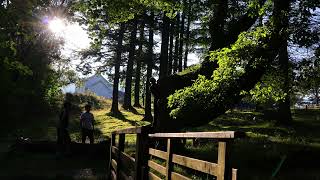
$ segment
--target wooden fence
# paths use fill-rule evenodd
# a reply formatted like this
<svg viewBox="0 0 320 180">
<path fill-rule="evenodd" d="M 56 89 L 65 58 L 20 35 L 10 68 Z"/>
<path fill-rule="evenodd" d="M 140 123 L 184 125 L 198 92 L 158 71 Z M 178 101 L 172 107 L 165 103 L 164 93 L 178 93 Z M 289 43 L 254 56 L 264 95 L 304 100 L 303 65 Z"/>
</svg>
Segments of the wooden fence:
<svg viewBox="0 0 320 180">
<path fill-rule="evenodd" d="M 110 150 L 110 162 L 109 167 L 111 179 L 123 180 L 142 180 L 146 179 L 153 180 L 160 180 L 161 178 L 155 174 L 161 174 L 167 180 L 191 180 L 190 178 L 173 171 L 173 165 L 176 164 L 182 166 L 204 173 L 211 175 L 216 176 L 217 180 L 237 180 L 237 169 L 233 169 L 230 165 L 229 154 L 230 150 L 229 145 L 233 139 L 242 136 L 236 132 L 232 131 L 216 132 L 200 132 L 178 133 L 159 133 L 149 134 L 149 127 L 139 127 L 137 128 L 133 128 L 115 131 L 112 134 Z M 174 139 L 196 139 L 195 138 L 218 139 L 218 158 L 216 163 L 201 160 L 176 154 L 172 152 L 173 142 Z M 136 145 L 135 158 L 129 156 L 128 154 L 124 153 L 125 137 L 126 134 L 137 134 Z M 156 139 L 167 140 L 166 152 L 152 147 L 155 147 L 149 142 Z M 165 161 L 167 165 L 163 166 L 150 159 L 153 156 L 159 158 Z M 120 136 L 116 147 L 116 135 Z M 152 173 L 156 171 L 158 173 Z"/>
</svg>

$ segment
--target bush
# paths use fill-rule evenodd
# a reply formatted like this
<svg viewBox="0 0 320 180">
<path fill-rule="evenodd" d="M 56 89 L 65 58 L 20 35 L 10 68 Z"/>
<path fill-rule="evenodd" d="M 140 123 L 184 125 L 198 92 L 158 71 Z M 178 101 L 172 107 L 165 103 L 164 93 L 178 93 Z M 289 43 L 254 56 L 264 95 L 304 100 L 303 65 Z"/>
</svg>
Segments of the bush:
<svg viewBox="0 0 320 180">
<path fill-rule="evenodd" d="M 88 104 L 90 104 L 93 110 L 94 109 L 100 109 L 104 108 L 105 105 L 107 100 L 103 97 L 98 96 L 93 93 L 88 92 L 84 93 L 79 93 L 73 94 L 67 93 L 63 99 L 63 97 L 59 98 L 62 100 L 59 103 L 61 108 L 64 100 L 64 99 L 68 99 L 68 101 L 70 101 L 72 105 L 72 109 L 79 112 L 83 110 L 85 105 Z"/>
</svg>

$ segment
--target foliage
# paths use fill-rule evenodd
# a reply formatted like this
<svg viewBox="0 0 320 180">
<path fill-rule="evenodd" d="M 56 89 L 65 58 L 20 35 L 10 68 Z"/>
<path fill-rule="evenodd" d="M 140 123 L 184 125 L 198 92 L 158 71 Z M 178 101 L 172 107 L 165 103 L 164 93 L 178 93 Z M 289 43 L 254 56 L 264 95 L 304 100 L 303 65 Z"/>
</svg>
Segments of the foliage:
<svg viewBox="0 0 320 180">
<path fill-rule="evenodd" d="M 302 0 L 298 1 L 295 1 L 291 12 L 290 13 L 291 18 L 290 25 L 290 31 L 291 33 L 290 40 L 295 43 L 302 47 L 310 47 L 315 44 L 319 43 L 319 23 L 317 18 L 318 14 L 316 9 L 320 7 L 320 5 L 319 1 L 313 1 Z"/>
<path fill-rule="evenodd" d="M 245 69 L 252 68 L 258 68 L 262 65 L 265 66 L 265 60 L 259 57 L 255 57 L 254 51 L 265 46 L 264 40 L 270 37 L 270 31 L 265 27 L 257 27 L 254 31 L 242 33 L 239 37 L 237 42 L 229 48 L 223 48 L 223 49 L 211 52 L 211 60 L 218 61 L 219 67 L 214 71 L 211 79 L 207 79 L 203 76 L 199 76 L 198 78 L 192 86 L 177 91 L 167 99 L 170 101 L 168 103 L 169 107 L 173 109 L 171 112 L 171 116 L 176 117 L 185 117 L 189 116 L 191 111 L 198 110 L 201 112 L 207 112 L 214 108 L 214 105 L 220 103 L 223 108 L 224 104 L 229 105 L 228 101 L 232 101 L 232 99 L 227 99 L 233 97 L 233 95 L 239 96 L 239 88 L 243 88 L 239 86 L 239 79 L 247 73 Z M 247 88 L 251 87 L 244 87 Z"/>
<path fill-rule="evenodd" d="M 178 73 L 178 75 L 182 76 L 189 73 L 194 72 L 198 70 L 199 70 L 200 66 L 199 64 L 194 64 L 196 65 L 192 65 L 187 68 L 181 72 Z"/>
<path fill-rule="evenodd" d="M 96 95 L 94 93 L 86 92 L 87 93 L 73 94 L 71 98 L 71 103 L 78 107 L 78 108 L 83 109 L 86 104 L 90 104 L 91 105 L 93 109 L 100 109 L 104 108 L 107 101 L 108 100 L 104 98 Z"/>
<path fill-rule="evenodd" d="M 316 56 L 309 59 L 304 59 L 300 62 L 299 62 L 298 66 L 299 74 L 298 72 L 296 83 L 297 81 L 297 87 L 300 91 L 301 93 L 306 95 L 308 94 L 312 94 L 316 100 L 317 104 L 319 101 L 320 79 L 320 60 L 319 56 Z"/>
<path fill-rule="evenodd" d="M 24 4 L 16 0 L 14 1 L 1 1 L 0 6 L 0 70 L 0 80 L 5 85 L 0 90 L 0 98 L 4 100 L 4 116 L 7 123 L 11 121 L 26 118 L 33 113 L 44 112 L 55 105 L 56 99 L 60 92 L 59 87 L 58 76 L 52 66 L 54 61 L 58 60 L 60 55 L 59 48 L 62 42 L 55 38 L 48 30 L 44 20 L 50 8 L 51 1 L 44 0 L 38 1 L 26 1 Z"/>
<path fill-rule="evenodd" d="M 287 92 L 284 92 L 282 88 L 281 90 L 281 85 L 284 81 L 284 77 L 281 76 L 279 68 L 276 64 L 278 62 L 274 62 L 271 66 L 269 66 L 266 72 L 261 79 L 261 81 L 256 84 L 254 88 L 247 92 L 242 92 L 245 94 L 251 97 L 251 100 L 255 103 L 260 104 L 273 103 L 271 104 L 278 103 L 284 101 Z M 294 78 L 289 78 L 292 79 Z"/>
<path fill-rule="evenodd" d="M 148 0 L 99 0 L 91 1 L 79 0 L 81 1 L 74 2 L 73 6 L 74 10 L 83 13 L 84 16 L 89 19 L 90 27 L 94 27 L 97 26 L 96 29 L 102 30 L 106 28 L 98 24 L 104 22 L 108 24 L 115 24 L 128 21 L 132 19 L 136 16 L 141 15 L 144 11 L 146 9 L 158 11 L 161 10 L 165 11 L 170 16 L 174 16 L 174 10 L 179 9 L 180 5 L 174 1 Z"/>
</svg>

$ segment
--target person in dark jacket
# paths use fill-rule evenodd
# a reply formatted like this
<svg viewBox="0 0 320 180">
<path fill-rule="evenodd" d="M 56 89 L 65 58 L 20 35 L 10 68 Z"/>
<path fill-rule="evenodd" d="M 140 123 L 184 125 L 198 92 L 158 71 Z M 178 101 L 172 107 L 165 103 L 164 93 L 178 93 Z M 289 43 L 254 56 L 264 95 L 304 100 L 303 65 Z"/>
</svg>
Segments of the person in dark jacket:
<svg viewBox="0 0 320 180">
<path fill-rule="evenodd" d="M 91 108 L 91 105 L 87 104 L 86 106 L 85 104 L 85 112 L 81 114 L 80 118 L 80 122 L 82 138 L 82 143 L 85 144 L 86 138 L 87 137 L 89 137 L 90 143 L 91 144 L 95 143 L 94 142 L 94 117 L 92 113 L 90 112 Z"/>
<path fill-rule="evenodd" d="M 68 131 L 69 123 L 69 117 L 70 115 L 71 103 L 67 101 L 63 103 L 63 108 L 59 116 L 59 120 L 57 126 L 57 137 L 58 153 L 70 153 L 70 147 L 71 139 Z"/>
</svg>

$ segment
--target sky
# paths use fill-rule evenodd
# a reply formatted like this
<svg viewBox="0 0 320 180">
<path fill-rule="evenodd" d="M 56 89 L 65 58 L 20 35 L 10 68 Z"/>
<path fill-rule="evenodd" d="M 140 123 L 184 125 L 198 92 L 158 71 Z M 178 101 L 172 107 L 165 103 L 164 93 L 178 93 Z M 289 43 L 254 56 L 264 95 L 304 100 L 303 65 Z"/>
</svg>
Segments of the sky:
<svg viewBox="0 0 320 180">
<path fill-rule="evenodd" d="M 75 23 L 68 25 L 66 30 L 65 33 L 65 43 L 64 47 L 62 51 L 63 55 L 70 56 L 70 54 L 74 51 L 80 51 L 78 50 L 89 48 L 91 40 L 90 40 L 89 36 L 85 30 L 80 26 L 76 23 Z"/>
</svg>

